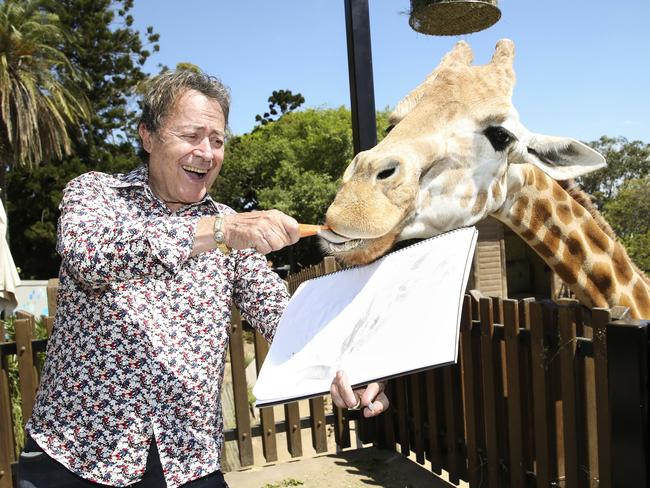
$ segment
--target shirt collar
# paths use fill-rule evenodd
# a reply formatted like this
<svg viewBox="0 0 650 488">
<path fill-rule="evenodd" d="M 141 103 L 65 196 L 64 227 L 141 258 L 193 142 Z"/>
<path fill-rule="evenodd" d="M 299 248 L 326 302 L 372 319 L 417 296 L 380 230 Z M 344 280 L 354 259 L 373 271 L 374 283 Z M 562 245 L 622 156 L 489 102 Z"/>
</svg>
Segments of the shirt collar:
<svg viewBox="0 0 650 488">
<path fill-rule="evenodd" d="M 143 188 L 153 198 L 157 198 L 154 194 L 149 185 L 148 178 L 148 166 L 144 165 L 140 165 L 127 174 L 121 174 L 109 175 L 108 186 L 115 188 Z M 205 203 L 213 206 L 218 213 L 222 213 L 222 207 L 207 193 L 202 200 L 188 205 L 182 208 L 188 208 Z"/>
</svg>

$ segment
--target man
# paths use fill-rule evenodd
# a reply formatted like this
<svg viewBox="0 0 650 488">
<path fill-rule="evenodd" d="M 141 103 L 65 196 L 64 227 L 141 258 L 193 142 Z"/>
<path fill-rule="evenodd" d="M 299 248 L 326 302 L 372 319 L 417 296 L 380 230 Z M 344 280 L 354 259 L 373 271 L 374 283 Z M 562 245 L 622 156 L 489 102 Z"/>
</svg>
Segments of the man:
<svg viewBox="0 0 650 488">
<path fill-rule="evenodd" d="M 166 72 L 154 80 L 144 100 L 139 132 L 149 162 L 126 175 L 84 174 L 69 183 L 62 198 L 57 249 L 62 257 L 56 321 L 33 414 L 26 428 L 29 436 L 19 464 L 20 487 L 134 486 L 139 487 L 226 487 L 219 460 L 223 440 L 220 396 L 228 338 L 231 303 L 236 304 L 248 321 L 270 341 L 288 296 L 282 281 L 269 269 L 264 255 L 298 241 L 298 222 L 277 210 L 239 214 L 207 195 L 222 166 L 230 98 L 227 88 L 214 78 L 190 71 Z M 377 415 L 388 405 L 378 384 L 354 393 L 342 372 L 333 381 L 332 394 L 338 406 L 376 406 L 364 409 L 365 416 Z"/>
</svg>

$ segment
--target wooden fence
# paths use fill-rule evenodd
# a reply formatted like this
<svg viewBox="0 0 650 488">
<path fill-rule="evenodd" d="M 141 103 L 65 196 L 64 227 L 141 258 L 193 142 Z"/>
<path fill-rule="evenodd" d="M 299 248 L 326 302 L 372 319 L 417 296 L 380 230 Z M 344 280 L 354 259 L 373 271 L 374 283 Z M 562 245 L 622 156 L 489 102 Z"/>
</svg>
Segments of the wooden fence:
<svg viewBox="0 0 650 488">
<path fill-rule="evenodd" d="M 390 380 L 386 389 L 392 404 L 388 412 L 374 419 L 360 419 L 359 412 L 327 408 L 324 397 L 309 400 L 309 415 L 301 417 L 297 402 L 284 405 L 284 418 L 276 421 L 272 407 L 259 410 L 255 424 L 251 420 L 244 357 L 244 325 L 237 310 L 233 314 L 230 348 L 236 427 L 225 431 L 226 440 L 237 444 L 241 466 L 254 464 L 253 438 L 261 438 L 264 461 L 277 461 L 280 449 L 278 434 L 285 433 L 288 453 L 294 458 L 303 455 L 302 431 L 309 428 L 314 452 L 328 451 L 327 426 L 333 428 L 337 449 L 351 446 L 350 425 L 353 420 L 360 440 L 409 455 L 435 472 L 446 471 L 453 484 L 466 479 L 472 487 L 643 487 L 649 483 L 648 408 L 648 321 L 612 321 L 607 309 L 586 310 L 571 300 L 559 304 L 482 298 L 477 302 L 466 295 L 462 317 L 458 364 Z M 16 342 L 0 343 L 0 488 L 11 487 L 11 465 L 16 461 L 9 407 L 7 358 L 13 355 L 18 361 L 23 418 L 29 418 L 38 381 L 37 357 L 47 341 L 33 339 L 34 318 L 24 314 L 15 317 Z M 289 279 L 289 287 L 293 292 L 301 281 L 337 269 L 330 260 Z M 264 339 L 255 334 L 255 359 L 258 370 L 268 350 Z M 45 327 L 51 326 L 51 319 L 45 319 Z"/>
</svg>

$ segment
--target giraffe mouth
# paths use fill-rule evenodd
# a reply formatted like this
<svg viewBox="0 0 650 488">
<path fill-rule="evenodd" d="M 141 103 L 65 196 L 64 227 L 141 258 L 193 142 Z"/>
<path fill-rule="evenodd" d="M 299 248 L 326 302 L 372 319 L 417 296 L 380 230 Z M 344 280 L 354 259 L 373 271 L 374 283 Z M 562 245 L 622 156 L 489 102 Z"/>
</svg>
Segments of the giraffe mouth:
<svg viewBox="0 0 650 488">
<path fill-rule="evenodd" d="M 356 239 L 347 237 L 330 230 L 319 231 L 319 236 L 321 239 L 321 243 L 325 250 L 333 254 L 338 254 L 348 252 L 356 249 L 364 243 L 368 241 L 368 239 Z"/>
</svg>

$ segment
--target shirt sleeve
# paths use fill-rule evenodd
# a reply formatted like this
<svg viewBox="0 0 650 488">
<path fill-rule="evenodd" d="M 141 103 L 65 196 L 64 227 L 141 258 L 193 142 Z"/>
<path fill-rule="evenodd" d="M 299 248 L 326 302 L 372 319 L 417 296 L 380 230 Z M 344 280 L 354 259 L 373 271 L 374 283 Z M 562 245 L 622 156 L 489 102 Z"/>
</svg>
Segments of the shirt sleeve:
<svg viewBox="0 0 650 488">
<path fill-rule="evenodd" d="M 246 320 L 265 337 L 267 341 L 272 342 L 280 318 L 289 300 L 289 294 L 285 284 L 276 273 L 271 270 L 264 256 L 253 250 L 244 250 L 239 252 L 235 273 L 235 281 L 233 295 L 235 303 Z"/>
<path fill-rule="evenodd" d="M 75 277 L 88 286 L 98 288 L 110 283 L 163 275 L 165 273 L 175 273 L 191 253 L 198 217 L 138 217 L 136 212 L 117 212 L 116 195 L 113 190 L 102 183 L 98 173 L 87 173 L 71 181 L 64 191 L 59 222 L 57 249 L 62 258 L 63 263 Z"/>
</svg>

